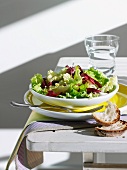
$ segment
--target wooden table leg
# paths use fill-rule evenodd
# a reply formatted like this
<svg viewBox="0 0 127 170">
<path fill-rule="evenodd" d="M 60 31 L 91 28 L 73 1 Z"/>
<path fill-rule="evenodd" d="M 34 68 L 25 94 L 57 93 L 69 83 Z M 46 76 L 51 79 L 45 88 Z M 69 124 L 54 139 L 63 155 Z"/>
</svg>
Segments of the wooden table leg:
<svg viewBox="0 0 127 170">
<path fill-rule="evenodd" d="M 127 164 L 123 164 L 107 163 L 105 161 L 105 153 L 83 153 L 83 170 L 88 170 L 88 168 L 91 169 L 90 168 L 94 169 L 92 168 L 99 169 L 97 168 L 101 169 L 108 168 L 106 169 L 113 168 L 114 170 L 117 169 L 124 169 L 126 170 L 127 168 Z"/>
<path fill-rule="evenodd" d="M 94 160 L 94 154 L 92 153 L 83 153 L 83 170 L 85 170 L 84 164 L 87 163 L 88 163 L 92 164 Z"/>
<path fill-rule="evenodd" d="M 127 164 L 113 164 L 109 163 L 111 164 L 107 163 L 86 163 L 85 161 L 84 165 L 84 169 L 82 170 L 86 170 L 86 168 L 93 168 L 91 169 L 95 168 L 99 169 L 97 168 L 105 168 L 109 169 L 110 168 L 114 168 L 114 170 L 119 168 L 121 170 L 121 169 L 125 169 L 126 170 L 127 168 Z"/>
</svg>

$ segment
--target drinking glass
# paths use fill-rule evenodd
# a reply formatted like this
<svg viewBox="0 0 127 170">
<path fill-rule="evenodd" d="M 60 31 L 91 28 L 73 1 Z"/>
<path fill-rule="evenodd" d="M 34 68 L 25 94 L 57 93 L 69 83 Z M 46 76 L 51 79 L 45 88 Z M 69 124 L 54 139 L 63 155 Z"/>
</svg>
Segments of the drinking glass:
<svg viewBox="0 0 127 170">
<path fill-rule="evenodd" d="M 89 67 L 93 67 L 101 71 L 108 76 L 112 75 L 114 73 L 115 69 L 115 59 L 119 46 L 119 37 L 115 35 L 111 35 L 101 34 L 102 35 L 98 35 L 86 37 L 85 41 L 85 45 L 87 53 L 89 57 Z"/>
</svg>

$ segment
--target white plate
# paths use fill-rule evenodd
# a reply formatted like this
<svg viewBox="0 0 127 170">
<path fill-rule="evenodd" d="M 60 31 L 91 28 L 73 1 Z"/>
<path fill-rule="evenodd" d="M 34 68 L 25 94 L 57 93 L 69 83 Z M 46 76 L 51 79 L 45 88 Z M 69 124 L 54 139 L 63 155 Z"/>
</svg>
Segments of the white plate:
<svg viewBox="0 0 127 170">
<path fill-rule="evenodd" d="M 47 104 L 52 105 L 64 106 L 72 108 L 73 107 L 78 107 L 89 106 L 99 104 L 103 102 L 107 101 L 114 96 L 117 92 L 119 88 L 119 85 L 117 85 L 116 89 L 112 92 L 108 94 L 97 97 L 93 97 L 92 99 L 85 98 L 79 99 L 68 99 L 64 98 L 52 97 L 43 95 L 38 93 L 33 90 L 32 91 L 31 84 L 29 89 L 34 96 L 41 101 Z"/>
<path fill-rule="evenodd" d="M 30 109 L 36 112 L 49 117 L 60 119 L 75 120 L 81 120 L 88 119 L 92 118 L 92 114 L 90 113 L 70 113 L 62 111 L 62 112 L 57 109 L 58 110 L 52 109 L 53 110 L 44 109 L 37 107 L 30 107 Z M 24 99 L 25 103 L 36 104 L 40 104 L 44 103 L 39 100 L 33 95 L 32 96 L 32 92 L 30 95 L 30 91 L 27 91 L 24 96 Z M 28 97 L 29 95 L 29 97 L 31 101 L 31 103 L 28 98 Z"/>
<path fill-rule="evenodd" d="M 60 119 L 77 120 L 86 120 L 92 118 L 92 113 L 68 113 L 64 111 L 62 113 L 61 110 L 48 110 L 37 107 L 30 107 L 30 109 L 36 112 L 49 117 Z M 125 81 L 124 80 L 124 85 L 120 85 L 119 87 L 120 87 L 118 92 L 117 93 L 111 100 L 113 103 L 117 103 L 116 104 L 119 108 L 121 112 L 121 114 L 127 114 L 127 82 Z M 39 100 L 34 96 L 30 92 L 31 91 L 27 91 L 24 96 L 24 99 L 25 103 L 41 104 L 44 103 Z M 120 79 L 119 82 L 120 83 L 122 82 L 123 84 L 123 79 Z M 104 105 L 107 103 L 103 103 Z M 32 95 L 29 95 L 27 94 L 31 94 Z M 28 96 L 29 96 L 29 100 L 28 97 Z"/>
</svg>

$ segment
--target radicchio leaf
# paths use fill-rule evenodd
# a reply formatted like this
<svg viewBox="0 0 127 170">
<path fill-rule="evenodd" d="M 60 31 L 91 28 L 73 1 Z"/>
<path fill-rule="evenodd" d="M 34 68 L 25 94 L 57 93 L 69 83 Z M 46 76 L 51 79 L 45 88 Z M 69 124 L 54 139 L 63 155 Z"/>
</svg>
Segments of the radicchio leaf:
<svg viewBox="0 0 127 170">
<path fill-rule="evenodd" d="M 94 93 L 100 93 L 101 91 L 97 89 L 93 88 L 87 88 L 87 93 L 90 94 L 91 92 Z"/>
<path fill-rule="evenodd" d="M 41 86 L 43 88 L 48 87 L 53 84 L 51 83 L 53 82 L 48 82 L 46 78 L 43 78 L 43 80 Z"/>
<path fill-rule="evenodd" d="M 100 88 L 103 86 L 97 81 L 91 77 L 87 74 L 86 73 L 82 73 L 81 75 L 83 78 L 83 83 L 87 81 L 90 81 L 91 83 L 96 85 Z"/>
<path fill-rule="evenodd" d="M 71 75 L 73 75 L 75 72 L 75 67 L 70 67 L 67 65 L 66 64 L 67 71 L 66 72 Z"/>
<path fill-rule="evenodd" d="M 47 96 L 56 97 L 59 95 L 60 94 L 58 94 L 51 90 L 49 90 L 47 94 Z"/>
</svg>

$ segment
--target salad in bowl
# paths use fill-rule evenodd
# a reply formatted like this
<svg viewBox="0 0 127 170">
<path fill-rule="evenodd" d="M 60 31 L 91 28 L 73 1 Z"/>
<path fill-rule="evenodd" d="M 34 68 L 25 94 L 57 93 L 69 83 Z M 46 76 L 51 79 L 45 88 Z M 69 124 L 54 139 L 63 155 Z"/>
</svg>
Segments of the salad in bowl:
<svg viewBox="0 0 127 170">
<path fill-rule="evenodd" d="M 113 76 L 109 78 L 101 72 L 92 68 L 92 67 L 87 70 L 83 70 L 79 65 L 73 66 L 71 67 L 67 65 L 58 72 L 55 72 L 51 70 L 48 71 L 46 77 L 43 77 L 43 75 L 39 73 L 35 74 L 31 79 L 30 90 L 35 97 L 45 103 L 52 105 L 56 105 L 70 107 L 75 107 L 88 106 L 98 104 L 106 101 L 113 97 L 117 92 L 119 88 L 117 78 L 117 76 Z"/>
</svg>

